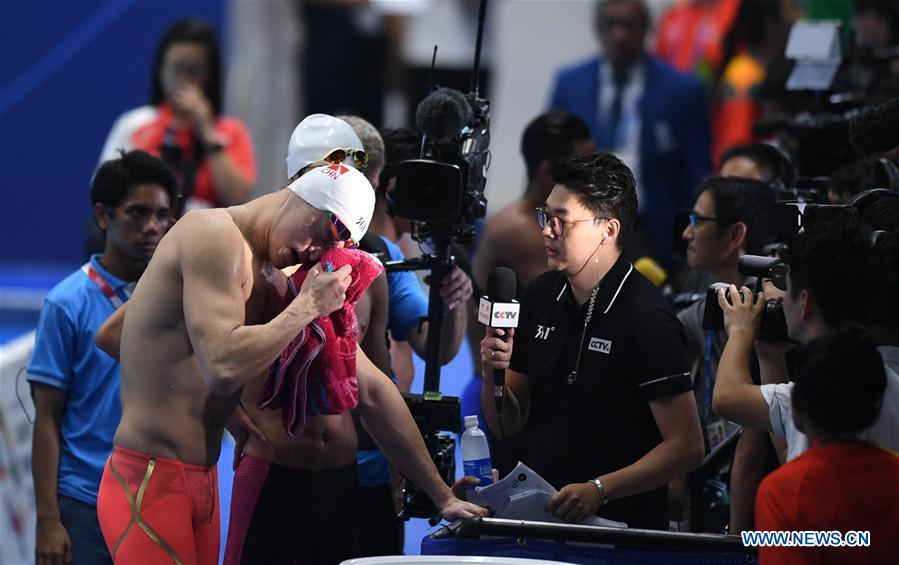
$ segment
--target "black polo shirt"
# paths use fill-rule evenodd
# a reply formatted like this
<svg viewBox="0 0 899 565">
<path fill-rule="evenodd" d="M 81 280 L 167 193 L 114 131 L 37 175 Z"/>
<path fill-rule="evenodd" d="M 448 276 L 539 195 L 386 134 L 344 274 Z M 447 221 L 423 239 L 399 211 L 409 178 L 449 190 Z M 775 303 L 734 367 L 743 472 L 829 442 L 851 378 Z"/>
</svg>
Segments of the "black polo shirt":
<svg viewBox="0 0 899 565">
<path fill-rule="evenodd" d="M 565 276 L 558 272 L 545 273 L 530 283 L 521 300 L 521 322 L 516 332 L 510 368 L 528 376 L 531 408 L 525 426 L 527 442 L 527 464 L 558 489 L 570 483 L 584 482 L 634 463 L 662 441 L 648 402 L 692 390 L 684 329 L 659 291 L 622 256 L 600 284 L 591 321 L 584 333 L 584 323 L 589 303 L 577 305 Z M 666 485 L 652 491 L 613 501 L 600 509 L 599 516 L 627 522 L 632 527 L 668 529 Z M 569 385 L 569 373 L 575 369 L 579 347 L 582 353 L 576 379 Z"/>
</svg>

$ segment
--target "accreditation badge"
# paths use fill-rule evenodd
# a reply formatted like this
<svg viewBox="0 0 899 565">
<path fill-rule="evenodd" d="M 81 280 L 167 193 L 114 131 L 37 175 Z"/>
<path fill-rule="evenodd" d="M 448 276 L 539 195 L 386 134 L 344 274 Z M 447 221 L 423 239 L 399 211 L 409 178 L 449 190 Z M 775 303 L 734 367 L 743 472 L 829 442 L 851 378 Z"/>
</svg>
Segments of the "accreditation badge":
<svg viewBox="0 0 899 565">
<path fill-rule="evenodd" d="M 725 422 L 720 418 L 715 418 L 707 424 L 706 428 L 710 451 L 713 450 L 722 443 L 723 443 L 726 438 Z"/>
</svg>

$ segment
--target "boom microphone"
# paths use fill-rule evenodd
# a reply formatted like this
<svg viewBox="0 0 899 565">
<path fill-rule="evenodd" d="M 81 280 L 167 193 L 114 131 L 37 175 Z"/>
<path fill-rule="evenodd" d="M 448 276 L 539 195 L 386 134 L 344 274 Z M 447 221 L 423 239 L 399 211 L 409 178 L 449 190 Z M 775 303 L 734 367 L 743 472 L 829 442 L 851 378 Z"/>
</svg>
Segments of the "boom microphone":
<svg viewBox="0 0 899 565">
<path fill-rule="evenodd" d="M 470 122 L 472 111 L 467 99 L 460 91 L 448 88 L 440 88 L 432 93 L 419 103 L 416 112 L 416 123 L 420 131 L 435 143 L 443 143 L 447 142 L 460 133 L 463 127 Z"/>
<path fill-rule="evenodd" d="M 489 327 L 510 329 L 517 327 L 521 305 L 513 299 L 516 293 L 517 281 L 515 272 L 507 267 L 497 267 L 489 274 L 487 288 L 488 295 L 481 298 L 478 318 L 480 322 Z M 494 397 L 497 416 L 501 414 L 505 390 L 504 385 L 504 379 L 505 373 L 503 369 L 494 369 Z"/>
<path fill-rule="evenodd" d="M 863 155 L 872 155 L 888 151 L 899 146 L 899 96 L 862 113 L 849 122 L 850 144 Z"/>
</svg>

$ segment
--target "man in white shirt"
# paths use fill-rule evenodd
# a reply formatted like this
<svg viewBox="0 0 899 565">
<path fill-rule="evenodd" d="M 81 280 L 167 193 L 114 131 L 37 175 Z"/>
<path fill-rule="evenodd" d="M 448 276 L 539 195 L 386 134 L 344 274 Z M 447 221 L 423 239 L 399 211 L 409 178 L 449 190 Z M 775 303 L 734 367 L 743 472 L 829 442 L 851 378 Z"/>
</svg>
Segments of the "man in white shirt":
<svg viewBox="0 0 899 565">
<path fill-rule="evenodd" d="M 897 299 L 887 290 L 897 284 L 896 245 L 874 247 L 865 229 L 855 222 L 836 221 L 812 225 L 791 241 L 783 259 L 790 268 L 782 301 L 789 337 L 804 345 L 817 337 L 829 334 L 847 323 L 861 324 L 877 339 L 887 376 L 887 385 L 880 414 L 876 422 L 861 434 L 861 438 L 893 451 L 899 451 L 899 334 L 896 327 Z M 787 367 L 784 355 L 792 344 L 755 341 L 764 311 L 766 297 L 762 293 L 753 303 L 749 289 L 744 286 L 741 293 L 732 284 L 725 297 L 725 292 L 719 292 L 719 303 L 723 309 L 728 341 L 720 361 L 713 397 L 713 409 L 718 415 L 746 426 L 771 432 L 787 439 L 786 460 L 791 460 L 808 448 L 808 439 L 794 424 L 791 399 L 792 383 L 786 382 Z M 757 350 L 764 385 L 758 386 L 751 384 L 749 370 L 749 354 L 754 341 Z M 846 375 L 846 386 L 852 386 L 852 375 Z"/>
</svg>

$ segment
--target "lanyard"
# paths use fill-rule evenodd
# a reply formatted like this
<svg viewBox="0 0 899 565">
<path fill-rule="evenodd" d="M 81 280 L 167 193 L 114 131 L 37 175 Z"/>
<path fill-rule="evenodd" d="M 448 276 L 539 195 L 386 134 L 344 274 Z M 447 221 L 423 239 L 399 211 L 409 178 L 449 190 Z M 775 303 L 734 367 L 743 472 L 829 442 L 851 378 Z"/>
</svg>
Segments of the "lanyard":
<svg viewBox="0 0 899 565">
<path fill-rule="evenodd" d="M 705 407 L 707 411 L 711 411 L 712 399 L 712 379 L 711 356 L 711 352 L 713 345 L 713 340 L 714 332 L 711 330 L 706 330 L 706 337 L 705 360 Z"/>
<path fill-rule="evenodd" d="M 100 273 L 96 271 L 90 263 L 85 263 L 80 269 L 86 274 L 91 281 L 95 283 L 116 309 L 122 306 L 123 302 L 129 298 L 131 293 L 127 287 L 123 292 L 124 296 L 124 300 L 109 284 Z"/>
<path fill-rule="evenodd" d="M 567 384 L 571 385 L 576 382 L 580 363 L 584 340 L 585 338 L 588 326 L 592 318 L 596 298 L 599 288 L 599 282 L 596 287 L 592 291 L 580 341 L 576 363 L 574 370 L 567 376 Z"/>
</svg>

